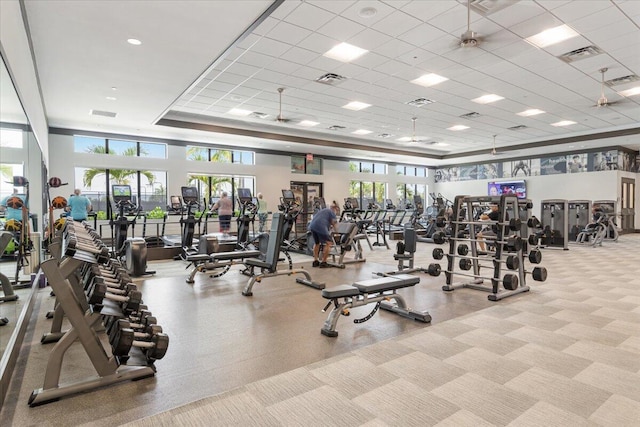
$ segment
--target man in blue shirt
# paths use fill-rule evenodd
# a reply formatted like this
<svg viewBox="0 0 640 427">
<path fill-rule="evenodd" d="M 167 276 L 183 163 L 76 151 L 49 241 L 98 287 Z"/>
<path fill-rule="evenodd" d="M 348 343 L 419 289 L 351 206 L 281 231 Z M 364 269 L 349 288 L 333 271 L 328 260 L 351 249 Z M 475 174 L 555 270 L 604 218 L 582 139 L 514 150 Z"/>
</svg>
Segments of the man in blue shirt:
<svg viewBox="0 0 640 427">
<path fill-rule="evenodd" d="M 331 235 L 330 230 L 337 222 L 337 218 L 334 212 L 329 208 L 319 210 L 314 216 L 309 226 L 314 240 L 313 255 L 314 256 L 313 267 L 317 267 L 324 268 L 328 267 L 327 260 L 333 240 Z M 320 248 L 320 244 L 324 244 L 324 247 L 322 255 L 322 262 L 319 262 Z"/>
<path fill-rule="evenodd" d="M 82 221 L 87 219 L 87 213 L 92 210 L 91 204 L 88 198 L 81 195 L 81 189 L 75 189 L 73 194 L 69 199 L 68 204 L 69 214 L 74 221 Z"/>
</svg>

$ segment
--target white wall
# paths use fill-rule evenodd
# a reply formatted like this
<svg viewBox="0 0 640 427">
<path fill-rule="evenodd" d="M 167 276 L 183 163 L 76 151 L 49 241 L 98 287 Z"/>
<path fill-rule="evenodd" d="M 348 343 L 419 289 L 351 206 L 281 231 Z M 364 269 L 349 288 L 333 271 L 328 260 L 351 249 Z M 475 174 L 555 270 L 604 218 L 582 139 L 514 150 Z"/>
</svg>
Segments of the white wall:
<svg viewBox="0 0 640 427">
<path fill-rule="evenodd" d="M 19 0 L 1 0 L 0 5 L 0 49 L 5 60 L 7 68 L 14 81 L 15 87 L 33 131 L 37 139 L 43 154 L 45 165 L 48 161 L 48 125 L 41 97 L 36 69 L 34 64 L 22 15 Z"/>
</svg>

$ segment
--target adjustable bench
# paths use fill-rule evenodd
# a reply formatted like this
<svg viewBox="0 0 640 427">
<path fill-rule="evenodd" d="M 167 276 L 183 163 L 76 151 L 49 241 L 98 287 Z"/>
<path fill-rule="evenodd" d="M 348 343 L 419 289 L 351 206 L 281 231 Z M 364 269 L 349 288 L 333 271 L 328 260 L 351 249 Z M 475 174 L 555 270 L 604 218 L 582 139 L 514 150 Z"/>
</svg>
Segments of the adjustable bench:
<svg viewBox="0 0 640 427">
<path fill-rule="evenodd" d="M 212 270 L 223 269 L 211 275 L 211 277 L 219 277 L 228 272 L 231 266 L 239 263 L 238 260 L 242 261 L 247 258 L 256 258 L 260 257 L 261 253 L 259 250 L 243 250 L 241 251 L 220 252 L 209 254 L 197 254 L 187 256 L 186 260 L 190 262 L 194 265 L 194 268 L 189 275 L 186 280 L 187 283 L 194 283 L 194 277 L 199 272 L 205 273 Z"/>
<path fill-rule="evenodd" d="M 350 308 L 362 306 L 372 303 L 376 304 L 372 311 L 362 319 L 354 319 L 354 323 L 362 323 L 372 318 L 380 307 L 405 317 L 427 323 L 431 321 L 431 317 L 427 311 L 417 311 L 408 307 L 403 297 L 395 293 L 399 289 L 414 286 L 420 282 L 420 278 L 406 274 L 397 275 L 354 282 L 353 285 L 342 285 L 322 290 L 322 296 L 330 300 L 322 311 L 326 311 L 332 303 L 334 307 L 330 313 L 321 330 L 322 334 L 331 337 L 335 337 L 339 335 L 335 328 L 340 315 L 348 316 Z M 394 300 L 393 304 L 386 300 Z"/>
</svg>

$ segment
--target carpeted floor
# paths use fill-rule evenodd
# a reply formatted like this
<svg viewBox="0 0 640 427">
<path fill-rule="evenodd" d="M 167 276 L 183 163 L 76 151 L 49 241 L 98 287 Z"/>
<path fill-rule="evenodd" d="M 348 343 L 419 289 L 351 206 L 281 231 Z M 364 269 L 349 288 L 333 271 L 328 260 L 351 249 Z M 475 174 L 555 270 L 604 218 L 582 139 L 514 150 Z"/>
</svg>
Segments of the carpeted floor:
<svg viewBox="0 0 640 427">
<path fill-rule="evenodd" d="M 528 281 L 533 290 L 498 302 L 488 302 L 485 293 L 464 288 L 447 294 L 439 290 L 445 279 L 421 275 L 421 283 L 403 294 L 419 309 L 428 309 L 434 318 L 429 326 L 383 312 L 364 324 L 354 324 L 344 317 L 338 322 L 339 337 L 331 339 L 318 333 L 326 315 L 319 312 L 324 302 L 317 290 L 292 284 L 293 278 L 257 285 L 250 300 L 238 295 L 244 280 L 234 271 L 216 280 L 199 276 L 195 285 L 184 284 L 183 276 L 164 277 L 158 264 L 159 277 L 141 282 L 145 300 L 167 328 L 172 340 L 169 355 L 158 363 L 158 373 L 154 379 L 118 385 L 35 408 L 27 408 L 26 401 L 31 390 L 41 386 L 47 355 L 38 338 L 48 325 L 41 315 L 49 305 L 49 298 L 41 294 L 40 311 L 25 349 L 22 378 L 12 383 L 11 395 L 16 405 L 5 405 L 0 421 L 2 425 L 223 425 L 295 426 L 367 425 L 443 426 L 522 425 L 600 425 L 613 426 L 638 425 L 640 413 L 640 235 L 625 235 L 616 243 L 605 242 L 604 247 L 571 247 L 570 251 L 544 250 L 542 264 L 550 271 L 547 283 Z M 314 275 L 333 285 L 371 277 L 371 272 L 393 266 L 392 251 L 365 251 L 369 261 L 340 270 L 313 271 Z M 80 348 L 72 348 L 70 376 L 87 361 Z M 416 264 L 426 266 L 431 260 L 432 245 L 420 244 Z"/>
</svg>

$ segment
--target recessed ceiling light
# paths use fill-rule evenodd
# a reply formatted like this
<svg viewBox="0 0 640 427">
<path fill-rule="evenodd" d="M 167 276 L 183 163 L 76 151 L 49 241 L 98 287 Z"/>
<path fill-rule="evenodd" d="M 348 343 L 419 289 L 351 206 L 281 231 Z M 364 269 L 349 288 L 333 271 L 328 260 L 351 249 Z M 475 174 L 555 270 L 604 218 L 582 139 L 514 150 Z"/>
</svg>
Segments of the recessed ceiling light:
<svg viewBox="0 0 640 427">
<path fill-rule="evenodd" d="M 621 95 L 627 97 L 636 95 L 640 94 L 640 86 L 636 86 L 638 87 L 631 88 L 623 91 L 617 92 Z"/>
<path fill-rule="evenodd" d="M 369 51 L 347 43 L 341 43 L 329 50 L 330 51 L 325 52 L 323 56 L 337 60 L 343 62 L 349 62 L 359 57 L 368 52 Z"/>
<path fill-rule="evenodd" d="M 341 107 L 343 108 L 355 111 L 358 111 L 369 107 L 372 105 L 366 103 L 355 101 L 353 101 Z"/>
<path fill-rule="evenodd" d="M 127 42 L 132 45 L 138 46 L 142 44 L 143 43 L 139 40 L 134 38 L 130 38 L 126 40 L 128 41 Z"/>
<path fill-rule="evenodd" d="M 556 44 L 579 35 L 575 30 L 566 25 L 562 25 L 548 29 L 527 38 L 524 40 L 540 48 L 543 48 L 551 45 Z"/>
<path fill-rule="evenodd" d="M 228 111 L 228 114 L 239 116 L 247 116 L 253 113 L 252 112 L 252 111 L 236 108 L 233 108 Z"/>
<path fill-rule="evenodd" d="M 472 101 L 480 104 L 486 104 L 498 101 L 503 99 L 505 98 L 495 94 L 488 94 L 490 95 L 486 95 L 473 99 L 472 100 Z"/>
<path fill-rule="evenodd" d="M 571 125 L 576 124 L 576 122 L 567 120 L 563 120 L 555 123 L 553 123 L 550 125 L 558 127 L 567 126 Z"/>
<path fill-rule="evenodd" d="M 378 10 L 373 7 L 363 7 L 358 13 L 359 16 L 364 18 L 368 18 L 373 16 L 376 15 L 377 11 Z"/>
<path fill-rule="evenodd" d="M 372 131 L 364 129 L 359 129 L 357 130 L 352 132 L 353 134 L 362 135 L 366 135 L 372 133 Z"/>
<path fill-rule="evenodd" d="M 433 73 L 429 73 L 411 81 L 411 83 L 417 84 L 422 86 L 429 87 L 443 82 L 449 80 L 448 78 Z"/>
<path fill-rule="evenodd" d="M 530 109 L 517 113 L 516 114 L 520 116 L 527 117 L 545 113 L 546 112 L 538 109 Z"/>
<path fill-rule="evenodd" d="M 468 126 L 460 125 L 455 125 L 446 129 L 453 131 L 457 131 L 464 130 L 469 128 Z"/>
<path fill-rule="evenodd" d="M 114 86 L 112 87 L 111 88 L 112 91 L 117 91 L 117 87 Z"/>
<path fill-rule="evenodd" d="M 396 141 L 403 142 L 408 142 L 412 141 L 412 138 L 410 137 L 403 137 L 396 139 Z"/>
<path fill-rule="evenodd" d="M 307 127 L 311 127 L 315 126 L 319 124 L 319 122 L 312 121 L 308 120 L 303 120 L 299 122 L 299 125 Z"/>
<path fill-rule="evenodd" d="M 116 97 L 108 96 L 107 95 L 106 99 L 112 101 L 114 101 L 118 99 Z"/>
<path fill-rule="evenodd" d="M 443 147 L 445 146 L 449 146 L 450 144 L 443 142 L 434 142 L 430 145 L 435 146 Z"/>
</svg>

